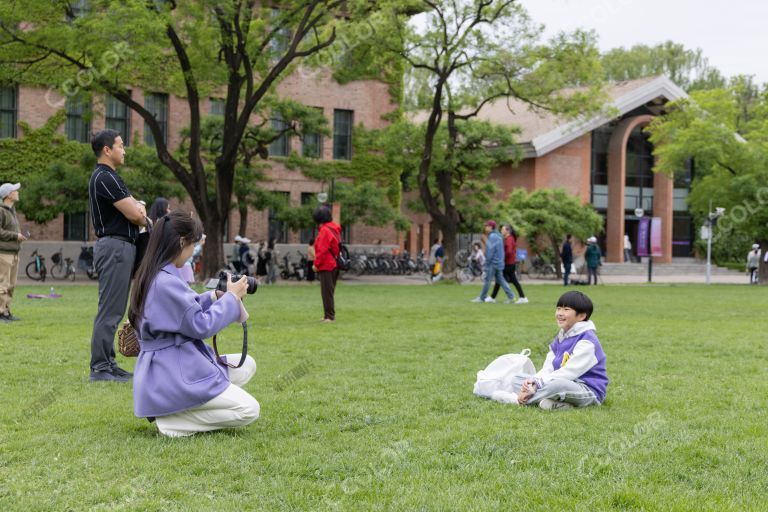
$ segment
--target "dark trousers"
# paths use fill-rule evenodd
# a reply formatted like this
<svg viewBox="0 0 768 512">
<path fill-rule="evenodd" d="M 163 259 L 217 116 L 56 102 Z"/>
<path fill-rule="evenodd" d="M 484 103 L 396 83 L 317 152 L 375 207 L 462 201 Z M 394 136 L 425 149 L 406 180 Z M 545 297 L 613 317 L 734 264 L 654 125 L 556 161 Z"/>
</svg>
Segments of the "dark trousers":
<svg viewBox="0 0 768 512">
<path fill-rule="evenodd" d="M 594 284 L 597 285 L 598 283 L 598 267 L 588 267 L 588 285 L 592 284 L 592 278 L 594 275 Z"/>
<path fill-rule="evenodd" d="M 516 276 L 516 264 L 512 264 L 510 265 L 505 265 L 503 272 L 504 277 L 506 281 L 510 284 L 514 286 L 520 298 L 526 297 L 519 282 Z M 495 283 L 493 291 L 491 297 L 495 299 L 497 295 L 500 288 L 499 283 Z"/>
<path fill-rule="evenodd" d="M 566 286 L 568 286 L 569 282 L 569 277 L 571 270 L 572 262 L 563 262 L 564 271 L 563 278 L 565 287 Z"/>
<path fill-rule="evenodd" d="M 115 333 L 125 313 L 130 289 L 131 274 L 135 257 L 136 247 L 131 243 L 108 237 L 103 237 L 96 243 L 94 251 L 94 266 L 99 275 L 99 294 L 98 309 L 94 322 L 91 344 L 91 355 L 90 368 L 94 371 L 109 371 L 116 366 L 114 344 Z"/>
<path fill-rule="evenodd" d="M 337 268 L 331 271 L 318 271 L 317 275 L 320 282 L 321 294 L 324 311 L 324 319 L 335 320 L 335 309 L 334 296 L 336 283 L 339 272 Z"/>
</svg>

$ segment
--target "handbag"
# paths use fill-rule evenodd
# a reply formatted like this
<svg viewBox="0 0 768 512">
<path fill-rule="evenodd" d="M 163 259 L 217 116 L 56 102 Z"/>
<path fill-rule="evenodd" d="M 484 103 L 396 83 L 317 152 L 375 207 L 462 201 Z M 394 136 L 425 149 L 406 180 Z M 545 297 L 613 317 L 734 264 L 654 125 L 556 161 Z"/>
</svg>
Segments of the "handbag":
<svg viewBox="0 0 768 512">
<path fill-rule="evenodd" d="M 118 333 L 118 349 L 121 354 L 126 357 L 137 357 L 140 351 L 140 346 L 136 332 L 128 320 L 126 321 Z"/>
</svg>

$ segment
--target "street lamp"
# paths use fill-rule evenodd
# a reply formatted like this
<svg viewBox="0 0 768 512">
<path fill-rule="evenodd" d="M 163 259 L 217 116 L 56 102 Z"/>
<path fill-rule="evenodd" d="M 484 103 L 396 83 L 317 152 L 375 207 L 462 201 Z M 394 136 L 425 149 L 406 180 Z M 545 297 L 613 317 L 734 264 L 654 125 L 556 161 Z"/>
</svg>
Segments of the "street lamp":
<svg viewBox="0 0 768 512">
<path fill-rule="evenodd" d="M 652 261 L 651 238 L 651 228 L 650 223 L 647 230 L 647 236 L 645 241 L 647 250 L 648 264 L 648 278 L 647 282 L 650 283 L 652 282 Z M 644 212 L 643 208 L 636 208 L 634 212 L 638 219 L 642 219 Z M 644 241 L 638 240 L 638 245 Z"/>
<path fill-rule="evenodd" d="M 716 226 L 718 218 L 723 216 L 725 213 L 725 208 L 717 207 L 713 213 L 712 208 L 712 202 L 710 199 L 707 217 L 705 220 L 705 224 L 707 239 L 707 253 L 706 276 L 706 284 L 709 285 L 711 280 L 711 247 L 714 227 Z"/>
</svg>

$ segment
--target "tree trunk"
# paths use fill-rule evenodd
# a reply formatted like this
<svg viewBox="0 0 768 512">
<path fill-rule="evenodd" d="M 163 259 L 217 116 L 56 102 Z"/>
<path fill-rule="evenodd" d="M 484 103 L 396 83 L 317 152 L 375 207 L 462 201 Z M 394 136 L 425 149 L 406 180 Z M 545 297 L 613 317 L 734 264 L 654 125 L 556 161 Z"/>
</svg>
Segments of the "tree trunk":
<svg viewBox="0 0 768 512">
<path fill-rule="evenodd" d="M 204 280 L 211 277 L 217 277 L 216 272 L 222 268 L 226 262 L 223 245 L 224 221 L 216 212 L 205 216 L 201 215 L 201 219 L 203 223 L 206 240 L 202 255 L 203 269 L 202 271 Z"/>
<path fill-rule="evenodd" d="M 441 231 L 443 243 L 443 248 L 445 253 L 445 257 L 443 265 L 443 272 L 446 277 L 452 277 L 456 268 L 456 261 L 455 257 L 458 249 L 457 244 L 457 223 L 452 221 L 453 220 L 447 216 L 443 218 L 448 222 L 446 222 L 439 224 Z"/>
<path fill-rule="evenodd" d="M 241 236 L 245 236 L 248 220 L 248 206 L 239 206 L 238 209 L 240 218 L 238 234 Z"/>
</svg>

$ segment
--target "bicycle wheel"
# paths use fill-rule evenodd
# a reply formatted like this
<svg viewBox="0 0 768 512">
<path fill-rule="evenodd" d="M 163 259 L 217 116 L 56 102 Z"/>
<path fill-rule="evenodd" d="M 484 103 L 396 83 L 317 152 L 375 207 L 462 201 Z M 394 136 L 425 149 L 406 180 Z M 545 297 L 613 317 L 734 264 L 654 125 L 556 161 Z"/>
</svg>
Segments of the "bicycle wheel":
<svg viewBox="0 0 768 512">
<path fill-rule="evenodd" d="M 51 276 L 56 279 L 64 279 L 67 277 L 67 273 L 63 263 L 59 262 L 58 264 L 54 264 L 50 270 Z"/>
<path fill-rule="evenodd" d="M 41 275 L 36 266 L 36 262 L 32 261 L 27 265 L 25 270 L 26 274 L 30 279 L 38 281 L 45 279 Z"/>
</svg>

